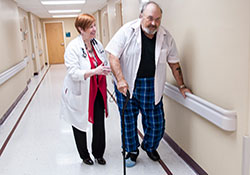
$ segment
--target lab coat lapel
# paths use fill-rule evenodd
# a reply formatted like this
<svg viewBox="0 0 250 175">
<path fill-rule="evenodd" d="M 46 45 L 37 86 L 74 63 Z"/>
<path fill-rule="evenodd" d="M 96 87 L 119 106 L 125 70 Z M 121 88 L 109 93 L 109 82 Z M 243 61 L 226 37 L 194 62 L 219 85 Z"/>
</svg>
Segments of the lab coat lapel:
<svg viewBox="0 0 250 175">
<path fill-rule="evenodd" d="M 85 58 L 86 60 L 87 56 L 87 50 L 81 35 L 77 36 L 80 37 L 78 39 L 79 45 L 82 50 L 83 54 L 83 58 Z"/>
</svg>

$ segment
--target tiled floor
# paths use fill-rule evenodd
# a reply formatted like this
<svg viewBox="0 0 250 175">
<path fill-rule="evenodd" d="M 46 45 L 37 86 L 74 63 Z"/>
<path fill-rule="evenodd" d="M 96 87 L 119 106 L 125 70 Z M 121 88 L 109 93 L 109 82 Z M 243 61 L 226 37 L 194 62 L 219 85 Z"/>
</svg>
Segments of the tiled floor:
<svg viewBox="0 0 250 175">
<path fill-rule="evenodd" d="M 14 125 L 26 106 L 39 82 L 41 81 L 40 86 L 33 97 L 26 110 L 18 126 L 9 141 L 3 153 L 0 158 L 0 175 L 82 175 L 86 174 L 91 175 L 123 175 L 121 148 L 120 129 L 120 120 L 116 104 L 112 100 L 109 95 L 109 117 L 106 121 L 106 149 L 104 157 L 108 163 L 104 166 L 97 164 L 90 166 L 83 164 L 77 153 L 74 142 L 72 133 L 71 126 L 66 123 L 58 117 L 60 106 L 60 96 L 63 80 L 66 70 L 64 65 L 54 65 L 49 68 L 47 75 L 45 70 L 37 77 L 32 79 L 29 85 L 29 89 L 12 113 L 2 126 L 0 126 L 0 145 L 1 147 L 8 136 Z M 163 161 L 174 175 L 193 175 L 195 174 L 163 140 L 158 149 Z M 140 150 L 140 154 L 137 161 L 137 165 L 132 168 L 127 168 L 127 175 L 160 175 L 167 174 L 158 162 L 154 162 L 149 159 L 144 151 Z M 108 89 L 113 93 L 113 87 L 109 76 L 108 83 Z M 91 138 L 91 133 L 89 133 L 87 138 Z M 43 75 L 45 75 L 44 79 L 42 80 Z"/>
</svg>

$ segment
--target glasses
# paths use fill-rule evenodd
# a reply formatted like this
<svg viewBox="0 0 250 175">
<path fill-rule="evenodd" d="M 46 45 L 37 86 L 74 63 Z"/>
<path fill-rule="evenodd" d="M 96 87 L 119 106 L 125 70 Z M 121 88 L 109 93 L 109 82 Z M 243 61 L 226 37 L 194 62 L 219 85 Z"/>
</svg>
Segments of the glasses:
<svg viewBox="0 0 250 175">
<path fill-rule="evenodd" d="M 147 16 L 149 17 L 143 17 L 149 22 L 153 22 L 154 21 L 156 23 L 160 23 L 161 19 L 161 17 L 155 19 L 151 16 Z"/>
</svg>

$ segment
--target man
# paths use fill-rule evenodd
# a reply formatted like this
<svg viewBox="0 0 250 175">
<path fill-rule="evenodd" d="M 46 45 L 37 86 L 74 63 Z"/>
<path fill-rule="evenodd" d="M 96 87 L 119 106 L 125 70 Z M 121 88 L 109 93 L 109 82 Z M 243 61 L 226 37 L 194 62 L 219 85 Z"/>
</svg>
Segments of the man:
<svg viewBox="0 0 250 175">
<path fill-rule="evenodd" d="M 108 44 L 106 48 L 109 55 L 110 66 L 116 81 L 115 86 L 118 106 L 121 114 L 124 103 L 127 90 L 129 90 L 131 94 L 124 114 L 125 122 L 125 136 L 125 148 L 127 153 L 126 158 L 126 166 L 131 167 L 135 165 L 139 152 L 138 148 L 140 145 L 137 132 L 137 117 L 140 111 L 142 117 L 142 121 L 144 133 L 144 138 L 141 147 L 153 161 L 161 160 L 157 150 L 159 143 L 163 136 L 165 127 L 165 121 L 162 100 L 164 85 L 166 78 L 166 63 L 168 63 L 179 86 L 180 91 L 184 97 L 186 92 L 192 92 L 187 88 L 185 87 L 182 74 L 176 47 L 174 40 L 167 30 L 161 26 L 162 11 L 158 4 L 152 1 L 150 1 L 143 5 L 139 19 L 130 22 L 121 27 Z"/>
</svg>

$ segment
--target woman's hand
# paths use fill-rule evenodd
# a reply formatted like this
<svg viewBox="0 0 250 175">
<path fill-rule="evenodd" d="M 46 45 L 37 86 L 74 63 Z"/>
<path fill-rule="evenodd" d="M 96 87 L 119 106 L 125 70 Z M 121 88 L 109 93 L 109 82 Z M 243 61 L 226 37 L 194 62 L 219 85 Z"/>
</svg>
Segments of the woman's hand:
<svg viewBox="0 0 250 175">
<path fill-rule="evenodd" d="M 102 64 L 95 68 L 94 74 L 95 73 L 97 75 L 108 75 L 111 71 L 110 67 L 106 66 L 105 67 L 103 62 Z"/>
<path fill-rule="evenodd" d="M 94 75 L 108 75 L 111 71 L 110 67 L 106 66 L 105 67 L 103 62 L 102 64 L 97 67 L 97 68 L 89 70 L 90 71 L 86 71 L 85 75 L 84 73 L 84 78 L 85 80 L 90 77 Z"/>
</svg>

